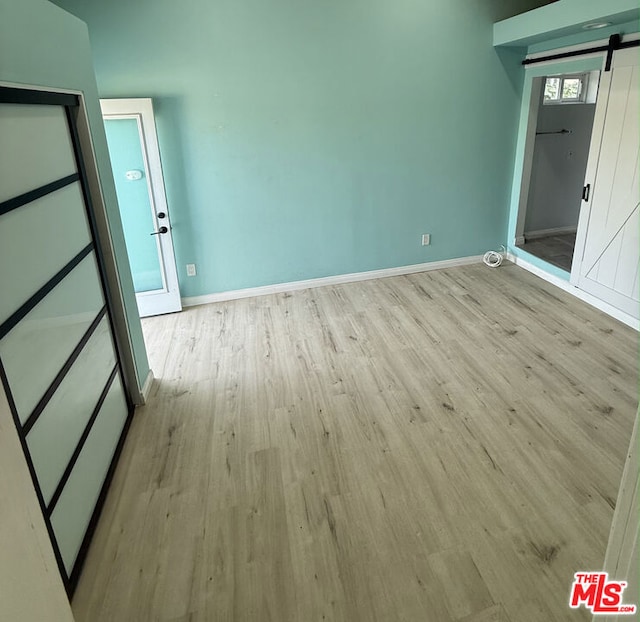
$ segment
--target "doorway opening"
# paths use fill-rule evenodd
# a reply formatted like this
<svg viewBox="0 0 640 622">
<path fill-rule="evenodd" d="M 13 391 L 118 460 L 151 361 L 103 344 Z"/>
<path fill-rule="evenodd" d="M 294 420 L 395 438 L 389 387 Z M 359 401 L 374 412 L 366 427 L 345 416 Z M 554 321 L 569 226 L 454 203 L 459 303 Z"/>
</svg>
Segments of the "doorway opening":
<svg viewBox="0 0 640 622">
<path fill-rule="evenodd" d="M 577 74 L 558 74 L 539 77 L 533 80 L 530 116 L 530 136 L 525 157 L 524 185 L 515 242 L 517 247 L 569 273 L 572 265 L 580 209 L 585 190 L 584 183 L 594 119 L 600 75 L 599 70 Z"/>
<path fill-rule="evenodd" d="M 122 223 L 139 313 L 143 317 L 181 311 L 182 307 L 172 238 L 170 216 L 166 198 L 152 102 L 149 98 L 129 99 L 104 99 L 100 101 Z"/>
</svg>

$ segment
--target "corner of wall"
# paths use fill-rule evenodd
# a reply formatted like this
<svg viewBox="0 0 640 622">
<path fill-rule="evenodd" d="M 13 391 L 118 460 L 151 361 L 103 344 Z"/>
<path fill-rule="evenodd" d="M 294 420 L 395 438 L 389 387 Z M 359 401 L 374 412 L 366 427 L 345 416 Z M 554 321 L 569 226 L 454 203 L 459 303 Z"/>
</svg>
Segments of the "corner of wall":
<svg viewBox="0 0 640 622">
<path fill-rule="evenodd" d="M 137 390 L 141 390 L 149 369 L 131 278 L 119 214 L 98 98 L 97 86 L 92 62 L 87 24 L 46 0 L 0 0 L 0 81 L 9 83 L 83 93 L 89 128 L 109 226 L 110 240 L 113 244 L 114 260 L 117 265 L 119 284 L 122 290 L 128 335 L 136 368 Z"/>
</svg>

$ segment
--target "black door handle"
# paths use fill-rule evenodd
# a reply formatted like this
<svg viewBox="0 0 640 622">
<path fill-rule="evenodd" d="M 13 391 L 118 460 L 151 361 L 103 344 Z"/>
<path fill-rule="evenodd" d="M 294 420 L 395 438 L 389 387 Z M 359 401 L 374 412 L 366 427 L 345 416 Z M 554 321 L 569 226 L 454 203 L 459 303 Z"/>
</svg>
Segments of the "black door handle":
<svg viewBox="0 0 640 622">
<path fill-rule="evenodd" d="M 587 184 L 587 185 L 583 187 L 582 200 L 586 202 L 589 200 L 590 190 L 590 184 Z"/>
<path fill-rule="evenodd" d="M 155 235 L 164 234 L 168 232 L 168 228 L 165 226 L 161 226 L 158 231 L 152 233 L 149 235 Z"/>
</svg>

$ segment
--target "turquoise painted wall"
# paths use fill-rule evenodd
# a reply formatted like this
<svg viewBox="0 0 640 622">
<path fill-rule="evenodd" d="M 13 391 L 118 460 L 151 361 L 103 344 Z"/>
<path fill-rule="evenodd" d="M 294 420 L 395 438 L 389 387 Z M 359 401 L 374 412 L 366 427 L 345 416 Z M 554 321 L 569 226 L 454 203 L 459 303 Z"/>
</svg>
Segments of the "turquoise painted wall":
<svg viewBox="0 0 640 622">
<path fill-rule="evenodd" d="M 95 152 L 101 180 L 124 299 L 125 308 L 140 387 L 148 375 L 149 368 L 131 278 L 118 210 L 113 181 L 110 170 L 107 148 L 101 117 L 86 25 L 45 0 L 0 0 L 0 81 L 19 84 L 35 85 L 54 88 L 65 88 L 84 93 Z"/>
<path fill-rule="evenodd" d="M 186 296 L 479 254 L 504 242 L 522 78 L 518 50 L 498 53 L 492 48 L 492 22 L 545 3 L 539 0 L 469 2 L 465 0 L 330 0 L 326 2 L 279 0 L 136 0 L 58 0 L 59 4 L 88 22 L 100 94 L 104 97 L 153 97 L 182 292 Z M 198 277 L 185 277 L 186 263 L 197 264 Z M 432 246 L 421 247 L 420 235 L 432 233 Z"/>
</svg>

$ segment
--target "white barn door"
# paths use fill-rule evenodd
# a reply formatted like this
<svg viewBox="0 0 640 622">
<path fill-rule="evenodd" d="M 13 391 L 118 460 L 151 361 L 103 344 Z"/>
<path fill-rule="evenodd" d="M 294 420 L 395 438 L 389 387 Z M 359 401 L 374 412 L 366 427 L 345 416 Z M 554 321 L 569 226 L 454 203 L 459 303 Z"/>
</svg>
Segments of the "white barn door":
<svg viewBox="0 0 640 622">
<path fill-rule="evenodd" d="M 636 318 L 640 316 L 639 294 L 640 222 L 639 158 L 640 154 L 640 56 L 636 48 L 615 52 L 611 71 L 603 73 L 594 124 L 594 129 L 585 183 L 588 190 L 580 215 L 576 244 L 576 256 L 573 264 L 571 281 L 580 288 Z"/>
</svg>

